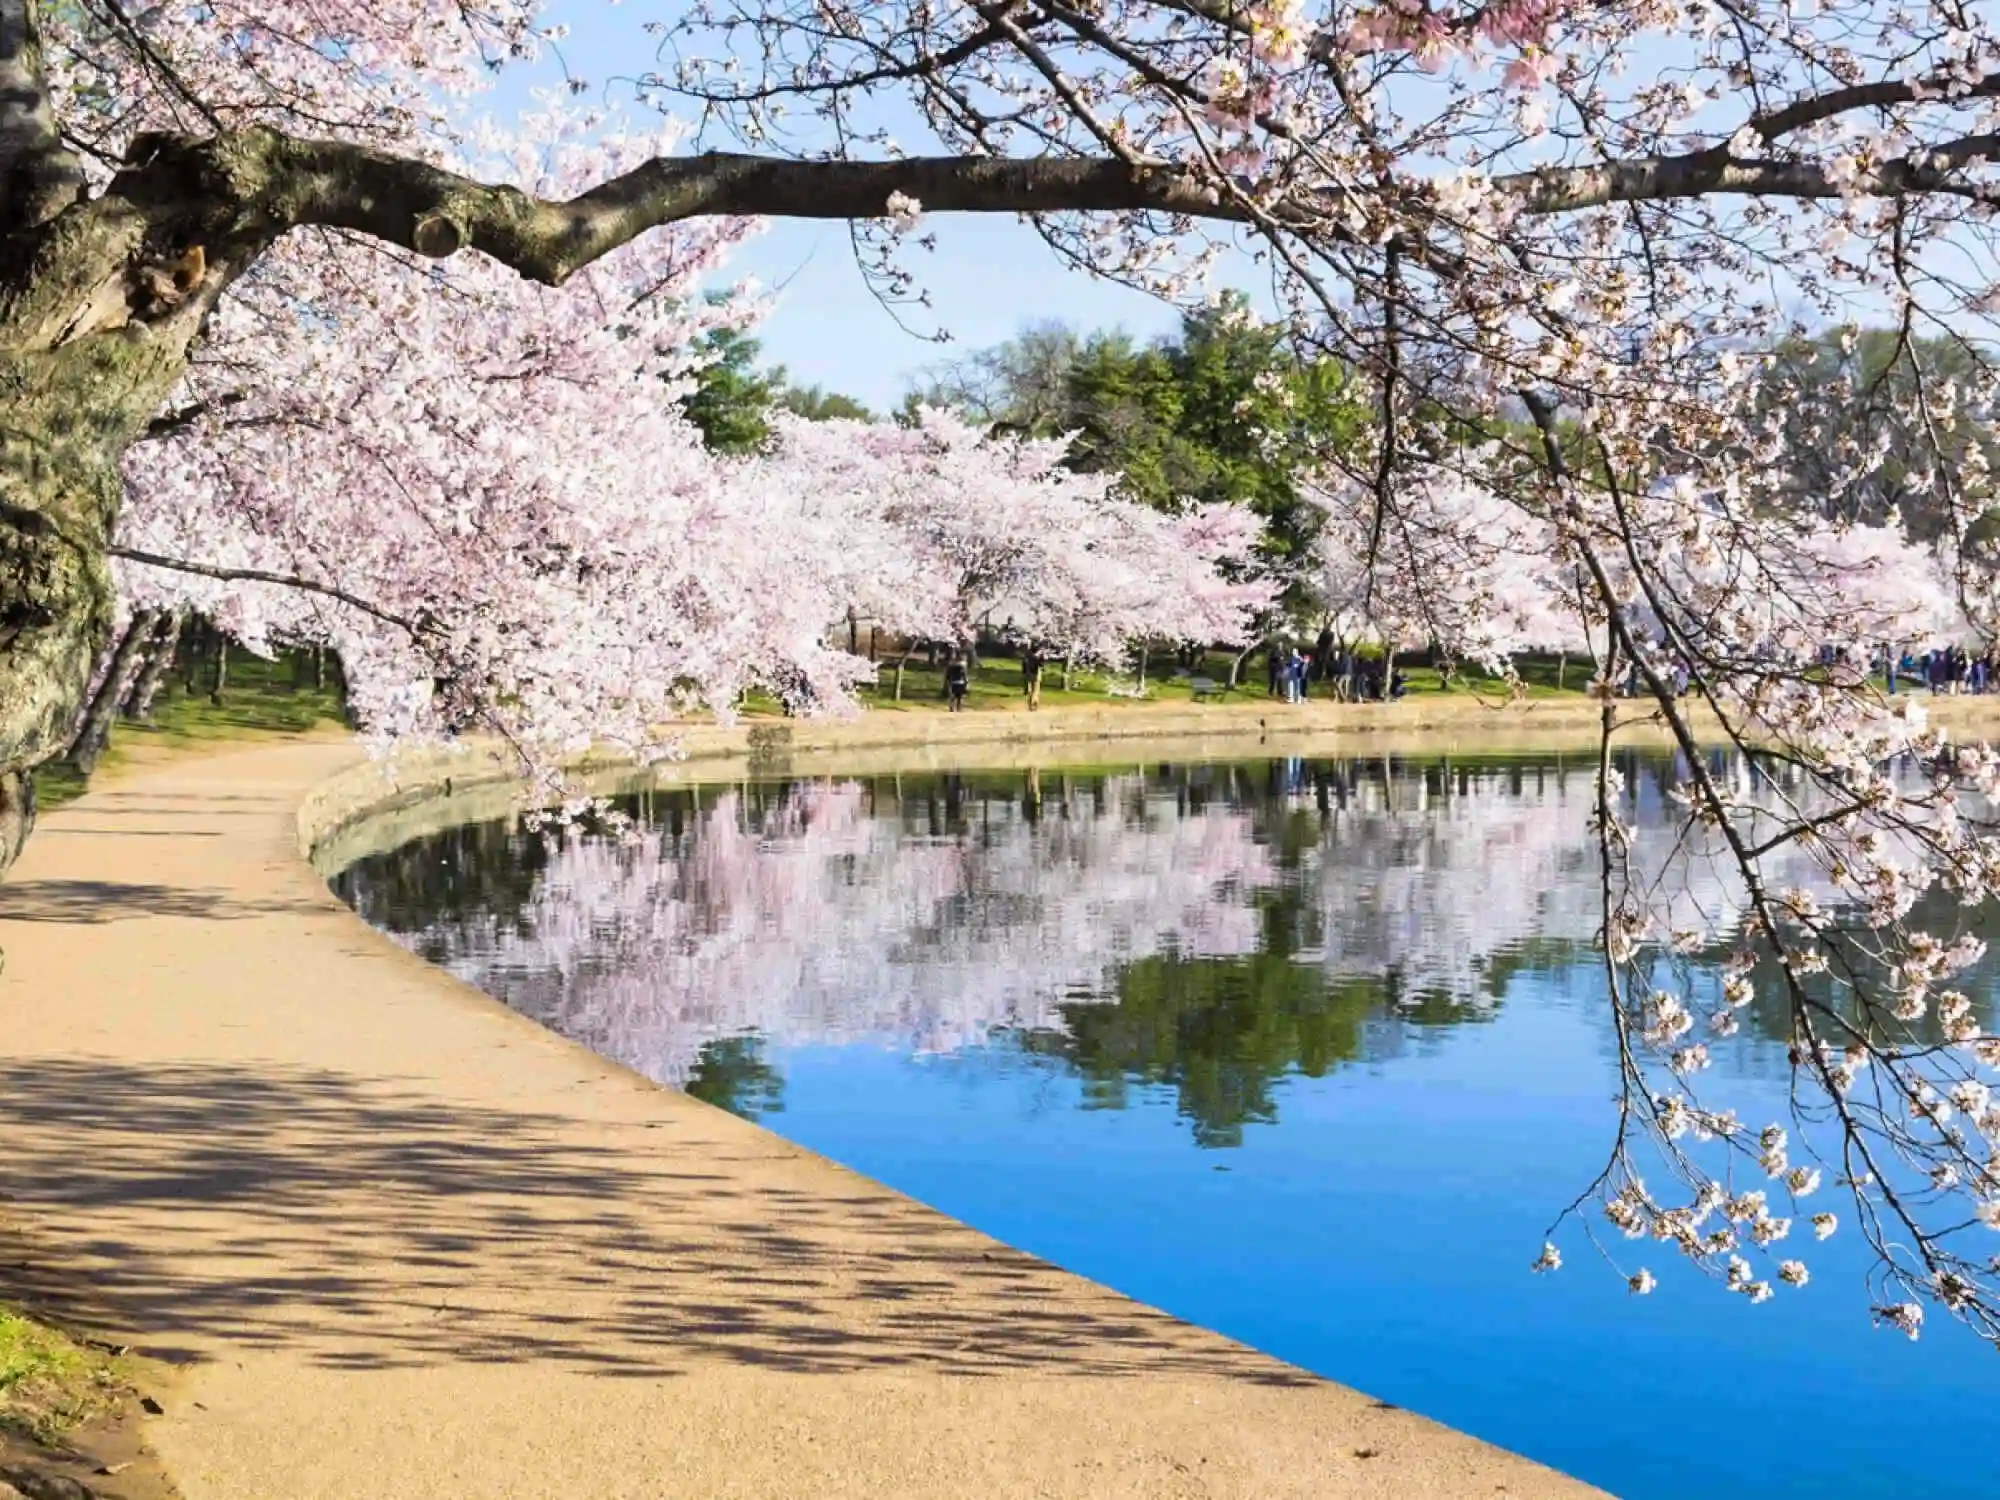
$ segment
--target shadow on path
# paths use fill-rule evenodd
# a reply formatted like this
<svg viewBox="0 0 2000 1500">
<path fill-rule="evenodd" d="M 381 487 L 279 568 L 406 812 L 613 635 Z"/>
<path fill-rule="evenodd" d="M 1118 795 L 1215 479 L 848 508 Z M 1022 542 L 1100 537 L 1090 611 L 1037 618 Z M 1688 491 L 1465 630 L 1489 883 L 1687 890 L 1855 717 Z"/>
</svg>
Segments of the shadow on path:
<svg viewBox="0 0 2000 1500">
<path fill-rule="evenodd" d="M 918 1368 L 940 1373 L 1211 1374 L 1275 1385 L 1314 1385 L 1308 1377 L 1064 1275 L 856 1178 L 829 1192 L 824 1170 L 762 1134 L 691 1102 L 608 1120 L 451 1105 L 409 1083 L 271 1066 L 129 1065 L 70 1060 L 0 1063 L 0 1189 L 69 1252 L 61 1263 L 0 1252 L 0 1292 L 90 1324 L 142 1330 L 146 1352 L 166 1358 L 214 1358 L 229 1345 L 284 1349 L 322 1367 L 386 1370 L 454 1361 L 540 1361 L 607 1374 L 667 1376 L 716 1360 L 809 1374 Z"/>
<path fill-rule="evenodd" d="M 314 910 L 307 903 L 278 900 L 244 900 L 224 892 L 183 886 L 95 880 L 23 880 L 0 885 L 0 922 L 50 922 L 95 925 L 137 918 L 154 917 L 224 920 Z"/>
</svg>

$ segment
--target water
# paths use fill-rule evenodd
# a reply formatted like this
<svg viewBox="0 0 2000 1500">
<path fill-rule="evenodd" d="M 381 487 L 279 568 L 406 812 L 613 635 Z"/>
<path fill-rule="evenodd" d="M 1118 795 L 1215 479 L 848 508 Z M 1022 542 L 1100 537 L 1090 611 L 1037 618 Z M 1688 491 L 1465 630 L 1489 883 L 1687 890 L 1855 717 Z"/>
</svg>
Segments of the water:
<svg viewBox="0 0 2000 1500">
<path fill-rule="evenodd" d="M 1503 763 L 1288 761 L 1091 774 L 928 775 L 658 792 L 628 803 L 634 835 L 532 835 L 504 822 L 454 830 L 359 863 L 335 883 L 363 915 L 431 959 L 603 1054 L 747 1116 L 1022 1248 L 1250 1344 L 1630 1496 L 1992 1496 L 2000 1487 L 1983 1431 L 2000 1356 L 1940 1318 L 1918 1344 L 1870 1326 L 1858 1239 L 1803 1245 L 1814 1281 L 1754 1307 L 1650 1252 L 1619 1261 L 1661 1276 L 1653 1296 L 1634 1299 L 1574 1230 L 1559 1233 L 1569 1265 L 1554 1277 L 1526 1272 L 1550 1224 L 1604 1162 L 1612 1121 L 1611 1029 L 1590 940 L 1597 924 L 1589 762 L 1551 758 Z M 1716 1047 L 1711 1090 L 1753 1122 L 1787 1117 L 1783 1018 L 1753 1014 L 1742 1035 Z M 1643 844 L 1664 845 L 1671 761 L 1627 758 Z M 1683 904 L 1725 922 L 1735 896 L 1722 875 L 1696 862 Z"/>
</svg>

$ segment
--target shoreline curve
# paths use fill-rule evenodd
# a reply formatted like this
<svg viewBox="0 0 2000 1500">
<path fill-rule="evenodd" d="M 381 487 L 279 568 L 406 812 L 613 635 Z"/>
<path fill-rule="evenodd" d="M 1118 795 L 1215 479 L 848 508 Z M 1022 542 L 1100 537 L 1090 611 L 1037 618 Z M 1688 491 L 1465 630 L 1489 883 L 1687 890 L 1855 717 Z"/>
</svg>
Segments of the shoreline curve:
<svg viewBox="0 0 2000 1500">
<path fill-rule="evenodd" d="M 189 1500 L 386 1500 L 438 1496 L 1437 1496 L 1598 1494 L 1581 1482 L 1268 1357 L 1027 1256 L 802 1148 L 597 1057 L 404 951 L 337 902 L 303 854 L 327 834 L 439 786 L 443 761 L 387 779 L 349 742 L 294 742 L 196 755 L 141 769 L 48 816 L 1 893 L 0 1214 L 51 1311 L 187 1369 L 149 1436 Z M 708 777 L 775 757 L 739 728 L 672 769 Z M 991 743 L 927 733 L 893 748 L 991 766 Z M 858 751 L 794 741 L 791 759 Z M 1236 737 L 1217 753 L 1275 753 Z"/>
<path fill-rule="evenodd" d="M 678 758 L 642 768 L 623 755 L 585 753 L 573 758 L 565 772 L 579 793 L 608 796 L 645 787 L 710 781 L 931 771 L 1123 766 L 1162 762 L 1320 755 L 1482 756 L 1596 750 L 1602 705 L 1578 696 L 1499 705 L 1461 697 L 1374 704 L 1248 702 L 1059 708 L 1044 712 L 871 712 L 849 719 L 747 720 L 732 726 L 691 725 L 681 733 Z M 457 823 L 504 816 L 520 810 L 519 780 L 502 750 L 470 743 L 355 765 L 302 796 L 297 815 L 298 848 L 325 875 L 361 857 Z M 2000 735 L 2000 696 L 1922 699 L 1935 722 L 1954 732 Z M 1672 747 L 1673 739 L 1662 719 L 1637 704 L 1620 703 L 1617 742 L 1627 746 Z M 1689 715 L 1698 736 L 1717 733 L 1709 715 Z"/>
</svg>

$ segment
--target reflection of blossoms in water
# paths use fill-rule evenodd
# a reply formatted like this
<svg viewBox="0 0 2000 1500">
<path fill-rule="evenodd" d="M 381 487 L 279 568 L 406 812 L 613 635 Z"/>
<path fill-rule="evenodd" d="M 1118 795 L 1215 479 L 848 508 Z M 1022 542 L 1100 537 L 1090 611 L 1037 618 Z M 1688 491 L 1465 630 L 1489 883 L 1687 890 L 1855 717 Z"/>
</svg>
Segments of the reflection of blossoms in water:
<svg viewBox="0 0 2000 1500">
<path fill-rule="evenodd" d="M 1531 776 L 1518 791 L 1482 776 L 1462 793 L 1435 790 L 1422 779 L 1360 781 L 1345 789 L 1308 861 L 1323 923 L 1316 945 L 1301 953 L 1336 974 L 1397 973 L 1405 995 L 1440 994 L 1459 1004 L 1482 1005 L 1492 997 L 1481 976 L 1494 955 L 1532 936 L 1586 938 L 1564 923 L 1551 931 L 1549 905 L 1589 853 L 1586 830 L 1588 786 L 1582 775 Z"/>
<path fill-rule="evenodd" d="M 1278 943 L 1292 963 L 1322 970 L 1330 982 L 1393 976 L 1389 1007 L 1417 1016 L 1435 1001 L 1453 1021 L 1491 1009 L 1504 983 L 1494 961 L 1536 938 L 1569 945 L 1594 941 L 1588 773 L 1547 767 L 1471 772 L 1329 762 L 1262 789 L 1239 779 L 1190 797 L 1191 782 L 1134 774 L 969 791 L 947 780 L 901 799 L 878 784 L 844 781 L 697 793 L 669 819 L 644 821 L 624 840 L 571 831 L 549 854 L 524 901 L 430 925 L 415 942 L 458 975 L 605 1054 L 664 1081 L 681 1082 L 705 1039 L 755 1030 L 781 1046 L 865 1039 L 916 1051 L 951 1051 L 1008 1031 L 1061 1028 L 1063 1004 L 1113 998 L 1120 970 L 1150 956 L 1239 959 Z M 1735 898 L 1694 861 L 1686 902 L 1708 931 L 1727 924 Z M 1642 859 L 1668 860 L 1666 823 L 1642 818 Z M 1397 1027 L 1372 1027 L 1370 1049 L 1398 1050 Z"/>
<path fill-rule="evenodd" d="M 665 1081 L 682 1081 L 703 1039 L 754 1029 L 784 1044 L 870 1039 L 921 1050 L 948 1050 L 983 1041 L 997 1027 L 1055 1025 L 1055 1004 L 1079 989 L 1097 989 L 1116 964 L 1170 947 L 1185 953 L 1246 954 L 1257 942 L 1257 918 L 1245 895 L 1273 882 L 1268 853 L 1251 835 L 1246 814 L 1222 809 L 1183 819 L 1168 798 L 1120 798 L 1116 817 L 1050 810 L 1037 833 L 1020 806 L 997 808 L 961 835 L 910 838 L 898 821 L 871 816 L 859 783 L 809 784 L 766 806 L 725 791 L 694 813 L 678 836 L 652 825 L 623 840 L 572 835 L 553 853 L 523 906 L 427 930 L 420 943 L 455 973 L 604 1054 Z"/>
<path fill-rule="evenodd" d="M 1595 795 L 1592 771 L 1543 767 L 1457 772 L 1435 766 L 1422 774 L 1343 776 L 1324 802 L 1323 828 L 1305 860 L 1324 926 L 1299 957 L 1319 959 L 1333 975 L 1396 973 L 1404 996 L 1439 995 L 1458 1005 L 1482 1006 L 1495 999 L 1491 969 L 1496 958 L 1534 939 L 1567 945 L 1594 944 L 1602 924 L 1596 880 L 1597 852 L 1589 821 Z M 1662 887 L 1673 927 L 1717 939 L 1733 933 L 1745 907 L 1741 884 L 1706 845 L 1687 843 L 1665 815 L 1660 786 L 1671 781 L 1670 764 L 1661 761 L 1635 790 L 1635 869 Z M 1766 867 L 1793 884 L 1816 884 L 1809 860 L 1780 852 Z M 1758 790 L 1744 773 L 1746 796 Z"/>
</svg>

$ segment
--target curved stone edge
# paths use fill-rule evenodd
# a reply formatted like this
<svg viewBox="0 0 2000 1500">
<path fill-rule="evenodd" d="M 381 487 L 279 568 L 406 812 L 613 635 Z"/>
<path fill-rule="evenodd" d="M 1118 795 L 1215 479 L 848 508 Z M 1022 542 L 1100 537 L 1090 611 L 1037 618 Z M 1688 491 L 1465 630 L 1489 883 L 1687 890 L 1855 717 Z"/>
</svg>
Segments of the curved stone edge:
<svg viewBox="0 0 2000 1500">
<path fill-rule="evenodd" d="M 646 766 L 619 752 L 579 753 L 566 767 L 579 793 L 606 796 L 643 786 L 720 779 L 928 770 L 1052 768 L 1079 747 L 1098 747 L 1088 764 L 1133 763 L 1103 750 L 1140 751 L 1145 760 L 1221 758 L 1253 748 L 1261 756 L 1365 749 L 1383 753 L 1466 754 L 1559 750 L 1596 744 L 1604 705 L 1587 697 L 1494 702 L 1470 698 L 1365 704 L 1250 702 L 1055 708 L 1041 714 L 988 710 L 955 715 L 933 710 L 873 710 L 856 716 L 689 726 L 679 733 L 674 757 Z M 334 841 L 360 823 L 475 791 L 485 797 L 465 822 L 519 810 L 520 799 L 494 790 L 521 786 L 515 764 L 492 743 L 469 742 L 357 765 L 314 790 L 298 810 L 298 845 L 323 875 L 384 844 L 371 837 L 347 854 Z M 2000 695 L 1922 699 L 1933 721 L 1955 732 L 1985 735 L 2000 730 Z M 1671 745 L 1664 721 L 1640 705 L 1621 705 L 1620 744 Z M 1697 707 L 1690 716 L 1698 733 L 1714 733 L 1713 719 Z M 410 838 L 450 824 L 425 819 Z"/>
<path fill-rule="evenodd" d="M 673 757 L 645 764 L 618 752 L 584 752 L 563 766 L 569 791 L 582 796 L 613 796 L 645 787 L 708 781 L 941 771 L 1124 767 L 1161 762 L 1336 753 L 1427 754 L 1506 754 L 1582 748 L 1597 741 L 1600 708 L 1580 699 L 1487 707 L 1469 699 L 1435 706 L 1254 703 L 1197 707 L 1062 708 L 1042 713 L 987 711 L 955 716 L 933 711 L 879 711 L 848 718 L 690 726 L 678 736 Z M 508 753 L 490 742 L 472 742 L 363 761 L 315 789 L 298 808 L 297 845 L 323 876 L 332 874 L 359 858 L 453 825 L 512 815 L 522 809 L 525 785 Z M 1620 729 L 1621 743 L 1666 742 L 1662 728 L 1638 721 Z"/>
</svg>

